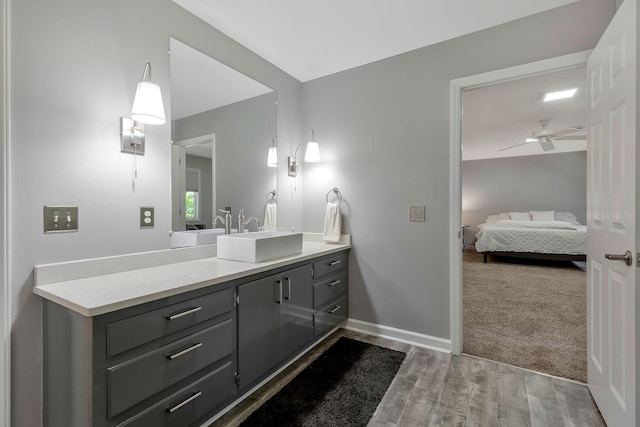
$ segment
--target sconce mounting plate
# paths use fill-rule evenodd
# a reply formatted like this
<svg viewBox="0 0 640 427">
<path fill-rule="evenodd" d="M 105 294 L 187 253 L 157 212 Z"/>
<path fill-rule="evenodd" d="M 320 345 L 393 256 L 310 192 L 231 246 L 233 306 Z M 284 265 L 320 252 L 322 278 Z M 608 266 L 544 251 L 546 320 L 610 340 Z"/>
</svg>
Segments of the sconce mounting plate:
<svg viewBox="0 0 640 427">
<path fill-rule="evenodd" d="M 121 146 L 121 152 L 143 156 L 145 153 L 145 128 L 144 124 L 127 117 L 121 117 L 120 120 Z"/>
<path fill-rule="evenodd" d="M 288 158 L 288 176 L 293 177 L 297 177 L 298 165 L 294 157 L 290 156 Z"/>
</svg>

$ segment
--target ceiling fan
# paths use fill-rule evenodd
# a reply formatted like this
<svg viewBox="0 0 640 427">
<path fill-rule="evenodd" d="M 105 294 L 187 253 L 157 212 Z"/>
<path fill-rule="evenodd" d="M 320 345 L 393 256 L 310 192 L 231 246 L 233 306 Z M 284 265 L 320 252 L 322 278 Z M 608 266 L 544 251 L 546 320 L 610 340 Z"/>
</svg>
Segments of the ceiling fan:
<svg viewBox="0 0 640 427">
<path fill-rule="evenodd" d="M 500 149 L 497 151 L 502 151 L 506 150 L 527 144 L 538 142 L 543 150 L 544 151 L 549 151 L 555 148 L 553 141 L 562 140 L 586 140 L 586 135 L 569 135 L 573 133 L 585 129 L 581 126 L 570 127 L 560 130 L 550 129 L 546 128 L 550 120 L 540 120 L 540 124 L 542 128 L 536 131 L 532 132 L 531 136 L 520 138 L 510 138 L 506 140 L 526 140 L 524 142 Z"/>
</svg>

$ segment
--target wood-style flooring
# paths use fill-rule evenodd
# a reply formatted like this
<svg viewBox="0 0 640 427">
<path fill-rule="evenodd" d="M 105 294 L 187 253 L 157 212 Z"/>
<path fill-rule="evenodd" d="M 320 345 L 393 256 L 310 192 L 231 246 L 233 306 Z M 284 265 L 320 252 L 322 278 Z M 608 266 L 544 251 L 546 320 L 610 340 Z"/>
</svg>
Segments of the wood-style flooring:
<svg viewBox="0 0 640 427">
<path fill-rule="evenodd" d="M 567 426 L 606 426 L 586 385 L 471 356 L 457 356 L 345 330 L 338 330 L 272 380 L 210 426 L 236 426 L 254 410 L 270 398 L 341 336 L 345 336 L 408 353 L 405 360 L 368 425 L 376 427 L 409 426 L 542 426 L 546 427 Z"/>
</svg>

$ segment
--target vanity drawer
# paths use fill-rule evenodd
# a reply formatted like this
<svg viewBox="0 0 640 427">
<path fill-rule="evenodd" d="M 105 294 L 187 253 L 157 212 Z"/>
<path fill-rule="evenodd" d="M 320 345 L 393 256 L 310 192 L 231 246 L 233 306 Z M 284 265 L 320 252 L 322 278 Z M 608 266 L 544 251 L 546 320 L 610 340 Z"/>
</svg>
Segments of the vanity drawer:
<svg viewBox="0 0 640 427">
<path fill-rule="evenodd" d="M 346 295 L 331 303 L 314 313 L 314 337 L 318 337 L 322 335 L 331 328 L 338 325 L 348 318 L 348 296 Z"/>
<path fill-rule="evenodd" d="M 318 282 L 314 284 L 313 293 L 314 309 L 321 307 L 331 300 L 347 292 L 348 277 L 348 273 L 345 269 L 345 271 Z"/>
<path fill-rule="evenodd" d="M 111 357 L 141 345 L 223 314 L 230 312 L 233 308 L 233 296 L 232 287 L 196 298 L 107 324 L 107 356 Z"/>
<path fill-rule="evenodd" d="M 206 329 L 110 368 L 107 369 L 108 392 L 107 396 L 108 416 L 112 417 L 137 404 L 179 381 L 184 379 L 209 365 L 218 361 L 232 353 L 233 336 L 232 321 L 228 319 Z"/>
<path fill-rule="evenodd" d="M 191 425 L 197 420 L 228 399 L 235 392 L 234 373 L 232 363 L 228 362 L 202 378 L 190 386 L 182 389 L 135 416 L 117 425 L 117 427 L 146 427 L 150 426 L 183 427 Z"/>
<path fill-rule="evenodd" d="M 314 278 L 319 278 L 323 276 L 347 267 L 348 257 L 348 252 L 342 252 L 344 253 L 339 253 L 316 262 L 313 265 Z"/>
</svg>

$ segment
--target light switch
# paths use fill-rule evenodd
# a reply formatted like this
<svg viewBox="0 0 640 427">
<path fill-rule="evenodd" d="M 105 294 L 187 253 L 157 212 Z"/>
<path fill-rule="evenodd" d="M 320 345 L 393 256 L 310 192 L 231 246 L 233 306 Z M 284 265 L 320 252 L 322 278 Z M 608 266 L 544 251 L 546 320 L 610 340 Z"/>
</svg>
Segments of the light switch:
<svg viewBox="0 0 640 427">
<path fill-rule="evenodd" d="M 409 211 L 409 220 L 412 221 L 419 221 L 424 222 L 425 220 L 425 206 L 410 206 Z"/>
<path fill-rule="evenodd" d="M 154 207 L 140 207 L 140 228 L 154 228 Z"/>
<path fill-rule="evenodd" d="M 61 206 L 44 206 L 44 211 L 43 215 L 44 219 L 44 233 L 69 232 L 74 232 L 78 231 L 78 207 L 76 206 L 69 207 Z"/>
</svg>

